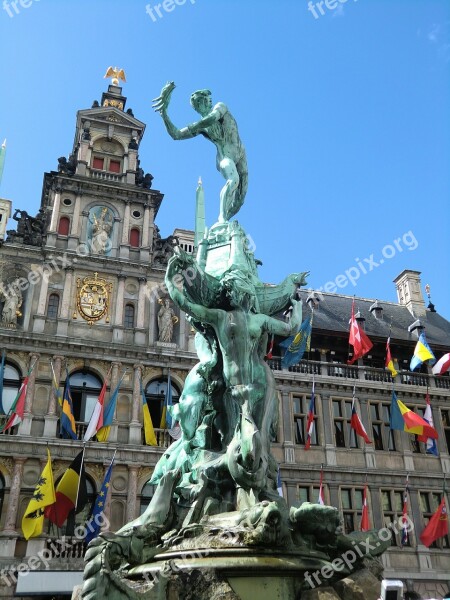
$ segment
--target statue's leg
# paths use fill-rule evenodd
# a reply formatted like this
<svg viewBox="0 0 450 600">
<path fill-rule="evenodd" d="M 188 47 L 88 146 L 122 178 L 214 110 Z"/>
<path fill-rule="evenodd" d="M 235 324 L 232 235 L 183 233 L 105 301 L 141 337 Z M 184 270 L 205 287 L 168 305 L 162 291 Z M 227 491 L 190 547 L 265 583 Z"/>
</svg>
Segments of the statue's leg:
<svg viewBox="0 0 450 600">
<path fill-rule="evenodd" d="M 220 205 L 219 222 L 225 222 L 234 214 L 232 210 L 235 195 L 239 185 L 240 179 L 235 163 L 229 158 L 223 158 L 219 164 L 219 169 L 224 178 L 227 180 L 225 185 L 222 189 L 220 195 Z"/>
<path fill-rule="evenodd" d="M 233 203 L 230 207 L 228 219 L 236 214 L 239 211 L 243 204 L 247 193 L 248 187 L 248 169 L 246 156 L 238 162 L 236 166 L 239 176 L 239 184 L 235 195 L 234 196 Z"/>
</svg>

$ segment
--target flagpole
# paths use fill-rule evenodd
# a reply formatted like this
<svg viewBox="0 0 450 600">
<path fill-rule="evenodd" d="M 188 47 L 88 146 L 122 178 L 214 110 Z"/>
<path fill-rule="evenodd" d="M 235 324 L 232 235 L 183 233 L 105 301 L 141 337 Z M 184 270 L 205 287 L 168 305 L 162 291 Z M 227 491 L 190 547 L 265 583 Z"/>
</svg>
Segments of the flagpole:
<svg viewBox="0 0 450 600">
<path fill-rule="evenodd" d="M 80 474 L 78 480 L 77 492 L 76 497 L 75 506 L 74 511 L 75 509 L 75 519 L 76 517 L 76 511 L 78 502 L 80 486 L 81 484 L 81 479 L 83 470 L 84 462 L 85 451 L 86 447 L 86 443 L 84 441 L 83 443 L 83 452 L 81 462 L 80 470 Z"/>
</svg>

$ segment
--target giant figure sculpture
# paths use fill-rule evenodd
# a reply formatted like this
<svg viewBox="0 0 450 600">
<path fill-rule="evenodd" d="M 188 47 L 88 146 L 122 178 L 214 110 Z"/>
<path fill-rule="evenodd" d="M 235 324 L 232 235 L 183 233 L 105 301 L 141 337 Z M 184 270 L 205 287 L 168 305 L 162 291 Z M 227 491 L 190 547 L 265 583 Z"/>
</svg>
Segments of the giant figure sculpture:
<svg viewBox="0 0 450 600">
<path fill-rule="evenodd" d="M 183 311 L 196 331 L 195 339 L 199 362 L 187 376 L 182 395 L 172 414 L 180 423 L 182 436 L 168 448 L 155 467 L 151 482 L 157 486 L 155 494 L 145 513 L 114 534 L 104 533 L 90 544 L 86 557 L 84 600 L 96 600 L 107 596 L 112 600 L 165 598 L 165 574 L 141 596 L 131 587 L 149 570 L 158 571 L 161 561 L 173 561 L 187 551 L 245 552 L 253 557 L 269 552 L 288 554 L 284 567 L 300 573 L 305 566 L 321 568 L 359 540 L 341 535 L 337 508 L 306 504 L 290 510 L 277 490 L 278 465 L 271 453 L 271 442 L 275 439 L 278 421 L 278 402 L 273 374 L 264 359 L 269 334 L 288 336 L 297 331 L 301 323 L 302 311 L 296 288 L 305 283 L 305 272 L 292 275 L 276 286 L 266 285 L 259 280 L 256 260 L 247 242 L 245 231 L 236 221 L 228 221 L 242 207 L 247 187 L 247 172 L 245 154 L 234 120 L 223 103 L 212 108 L 209 92 L 201 91 L 193 95 L 193 106 L 203 115 L 200 121 L 182 130 L 176 129 L 167 116 L 167 106 L 174 87 L 172 83 L 164 87 L 154 107 L 160 112 L 169 133 L 175 139 L 185 139 L 201 132 L 217 145 L 219 169 L 228 181 L 221 192 L 219 221 L 211 227 L 199 245 L 196 257 L 186 254 L 179 246 L 169 261 L 165 281 L 171 299 Z M 387 545 L 378 543 L 372 554 L 380 554 Z M 279 316 L 290 306 L 288 321 Z M 211 595 L 194 595 L 197 600 L 211 599 Z"/>
</svg>

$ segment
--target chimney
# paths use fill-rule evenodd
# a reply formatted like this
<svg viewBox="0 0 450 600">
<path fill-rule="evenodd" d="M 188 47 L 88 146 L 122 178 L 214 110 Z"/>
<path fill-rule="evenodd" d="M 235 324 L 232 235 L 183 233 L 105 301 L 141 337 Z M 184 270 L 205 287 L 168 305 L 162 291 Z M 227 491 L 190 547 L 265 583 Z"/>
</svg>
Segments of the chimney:
<svg viewBox="0 0 450 600">
<path fill-rule="evenodd" d="M 421 289 L 420 272 L 411 270 L 405 270 L 393 281 L 396 285 L 398 300 L 399 304 L 406 307 L 413 316 L 416 317 L 424 316 L 426 313 L 426 309 L 424 300 Z"/>
</svg>

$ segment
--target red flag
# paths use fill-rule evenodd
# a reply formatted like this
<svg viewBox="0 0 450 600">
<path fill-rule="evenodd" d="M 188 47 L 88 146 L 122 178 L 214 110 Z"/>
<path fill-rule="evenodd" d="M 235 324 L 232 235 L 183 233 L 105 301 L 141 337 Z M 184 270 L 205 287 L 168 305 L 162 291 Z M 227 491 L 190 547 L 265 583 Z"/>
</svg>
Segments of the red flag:
<svg viewBox="0 0 450 600">
<path fill-rule="evenodd" d="M 390 372 L 393 378 L 395 378 L 396 377 L 398 373 L 395 368 L 394 365 L 392 358 L 390 347 L 390 337 L 388 337 L 386 345 L 386 351 L 385 368 L 387 368 Z"/>
<path fill-rule="evenodd" d="M 369 517 L 369 513 L 367 501 L 367 483 L 364 488 L 363 499 L 362 515 L 361 518 L 360 531 L 364 532 L 369 531 L 370 527 Z"/>
<path fill-rule="evenodd" d="M 366 443 L 370 444 L 373 442 L 369 438 L 363 424 L 360 419 L 355 406 L 355 397 L 353 397 L 351 422 L 350 423 L 352 428 L 356 433 L 358 435 L 364 439 Z"/>
<path fill-rule="evenodd" d="M 272 334 L 268 350 L 265 358 L 268 359 L 272 359 L 273 357 L 274 339 L 274 335 Z"/>
<path fill-rule="evenodd" d="M 443 496 L 440 505 L 429 521 L 421 535 L 420 539 L 425 546 L 429 547 L 433 542 L 449 533 L 448 520 L 448 516 L 445 501 L 445 496 Z"/>
<path fill-rule="evenodd" d="M 104 403 L 106 393 L 107 381 L 106 377 L 95 406 L 83 439 L 84 443 L 88 441 L 103 427 Z"/>
<path fill-rule="evenodd" d="M 305 446 L 305 451 L 310 449 L 312 434 L 314 430 L 314 424 L 315 402 L 315 383 L 313 379 L 312 393 L 308 411 L 306 431 L 307 435 Z"/>
<path fill-rule="evenodd" d="M 348 364 L 353 364 L 357 360 L 363 356 L 374 346 L 368 337 L 359 325 L 354 315 L 354 299 L 352 305 L 352 310 L 350 323 L 350 327 L 349 344 L 353 346 L 354 353 L 352 359 L 348 361 L 347 360 Z"/>
<path fill-rule="evenodd" d="M 321 469 L 320 478 L 320 483 L 318 499 L 317 503 L 320 505 L 325 505 L 324 497 L 323 484 L 323 468 Z"/>
<path fill-rule="evenodd" d="M 9 429 L 19 424 L 23 421 L 27 388 L 29 377 L 30 376 L 26 376 L 19 390 L 18 394 L 14 403 L 11 409 L 10 415 L 1 432 L 2 433 L 6 432 Z"/>
</svg>

